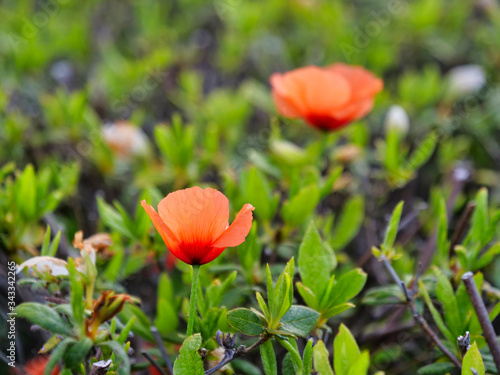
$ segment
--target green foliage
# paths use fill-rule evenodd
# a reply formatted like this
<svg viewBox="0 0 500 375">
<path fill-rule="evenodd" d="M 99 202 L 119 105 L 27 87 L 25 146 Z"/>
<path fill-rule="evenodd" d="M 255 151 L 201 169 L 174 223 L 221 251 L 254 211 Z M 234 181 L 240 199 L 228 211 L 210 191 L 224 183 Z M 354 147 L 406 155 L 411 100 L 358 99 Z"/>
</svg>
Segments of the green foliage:
<svg viewBox="0 0 500 375">
<path fill-rule="evenodd" d="M 225 353 L 256 342 L 260 347 L 228 363 L 226 372 L 248 374 L 366 374 L 370 363 L 366 348 L 387 362 L 386 375 L 403 371 L 437 375 L 456 372 L 455 366 L 435 345 L 422 356 L 414 350 L 428 339 L 428 330 L 406 330 L 408 342 L 386 340 L 385 327 L 408 327 L 422 315 L 438 339 L 460 361 L 457 336 L 469 331 L 473 344 L 463 360 L 463 374 L 496 372 L 476 313 L 460 276 L 471 270 L 492 322 L 500 314 L 500 205 L 498 164 L 500 103 L 497 91 L 500 36 L 499 9 L 488 2 L 429 0 L 399 4 L 262 0 L 252 1 L 122 2 L 91 2 L 19 0 L 0 4 L 0 247 L 9 268 L 8 288 L 17 287 L 18 318 L 39 326 L 48 335 L 41 352 L 51 356 L 44 372 L 49 375 L 58 364 L 62 375 L 87 373 L 95 361 L 111 359 L 109 375 L 148 371 L 149 364 L 139 353 L 146 351 L 165 368 L 161 344 L 175 361 L 176 373 L 200 373 L 219 362 Z M 202 268 L 193 336 L 185 338 L 189 284 L 188 267 L 171 254 L 140 203 L 143 199 L 156 208 L 164 195 L 191 186 L 212 187 L 229 197 L 229 224 L 245 202 L 254 205 L 252 228 L 241 245 L 226 248 L 220 257 Z M 339 62 L 363 67 L 384 80 L 384 87 L 365 116 L 330 133 L 306 126 L 313 118 L 287 118 L 278 107 L 276 89 L 308 105 L 324 104 L 336 116 L 337 107 L 327 103 L 338 95 L 315 96 L 328 82 L 320 81 L 314 91 L 297 91 L 291 82 L 269 88 L 273 75 L 309 65 L 327 66 Z M 91 320 L 108 312 L 94 307 L 109 290 L 133 302 L 112 305 L 117 315 L 93 325 Z M 27 339 L 33 335 L 25 324 L 17 326 L 17 345 L 30 361 L 38 349 Z M 42 267 L 55 257 L 69 275 L 55 276 Z M 348 317 L 367 346 L 359 347 L 345 325 Z M 340 325 L 333 347 L 333 364 L 325 337 Z M 390 108 L 397 104 L 409 118 L 390 118 Z M 215 335 L 218 330 L 237 334 L 221 345 Z M 16 265 L 38 259 L 13 279 Z M 84 231 L 83 243 L 72 240 L 78 231 Z M 1 308 L 4 314 L 15 308 L 10 303 Z M 9 372 L 6 364 L 0 363 L 0 373 Z M 372 373 L 380 365 L 373 360 Z"/>
<path fill-rule="evenodd" d="M 485 375 L 485 369 L 482 358 L 477 346 L 476 342 L 474 342 L 469 349 L 464 357 L 462 364 L 462 375 L 471 375 L 475 374 L 480 375 Z"/>
<path fill-rule="evenodd" d="M 200 356 L 199 357 L 198 351 L 201 347 L 202 339 L 200 334 L 195 334 L 195 335 L 188 337 L 183 344 L 180 351 L 180 355 L 175 362 L 174 367 L 174 374 L 177 375 L 185 374 L 202 375 L 204 374 L 203 363 Z"/>
<path fill-rule="evenodd" d="M 266 327 L 262 321 L 257 314 L 248 309 L 238 308 L 240 309 L 231 310 L 228 314 L 227 318 L 229 323 L 234 328 L 247 335 L 260 335 L 265 331 Z"/>
<path fill-rule="evenodd" d="M 26 302 L 16 307 L 16 312 L 19 317 L 24 318 L 46 330 L 59 334 L 66 337 L 72 337 L 74 334 L 70 325 L 66 322 L 62 316 L 57 313 L 54 309 L 42 304 L 38 303 Z"/>
<path fill-rule="evenodd" d="M 297 288 L 307 305 L 319 312 L 322 315 L 319 321 L 320 325 L 324 324 L 329 318 L 355 306 L 348 301 L 356 296 L 362 289 L 366 281 L 366 274 L 360 269 L 353 270 L 343 275 L 337 280 L 335 280 L 335 275 L 331 275 L 331 271 L 336 267 L 336 257 L 328 244 L 323 242 L 317 230 L 312 222 L 311 222 L 305 235 L 299 250 L 299 271 L 302 281 L 297 283 Z M 318 268 L 318 264 L 324 265 Z"/>
</svg>

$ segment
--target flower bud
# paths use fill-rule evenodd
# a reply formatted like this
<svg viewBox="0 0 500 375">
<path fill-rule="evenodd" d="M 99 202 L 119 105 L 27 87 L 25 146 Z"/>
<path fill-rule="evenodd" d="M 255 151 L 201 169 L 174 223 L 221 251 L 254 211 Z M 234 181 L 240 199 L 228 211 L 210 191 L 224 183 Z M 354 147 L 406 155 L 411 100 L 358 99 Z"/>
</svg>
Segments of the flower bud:
<svg viewBox="0 0 500 375">
<path fill-rule="evenodd" d="M 392 105 L 388 110 L 385 117 L 384 125 L 386 133 L 394 130 L 398 132 L 401 136 L 405 136 L 408 133 L 410 125 L 410 121 L 408 116 L 404 108 L 398 105 Z"/>
<path fill-rule="evenodd" d="M 270 149 L 274 156 L 279 160 L 288 165 L 298 165 L 302 164 L 308 160 L 308 156 L 305 150 L 290 142 L 283 140 L 273 140 L 270 145 Z"/>
<path fill-rule="evenodd" d="M 28 268 L 30 272 L 35 271 L 40 274 L 50 273 L 53 277 L 60 276 L 68 276 L 69 272 L 66 267 L 67 267 L 67 262 L 61 259 L 53 257 L 47 256 L 37 256 L 39 257 L 34 257 L 22 263 L 21 265 L 17 266 L 17 273 L 21 272 L 24 268 Z"/>
<path fill-rule="evenodd" d="M 113 291 L 109 290 L 110 291 L 103 291 L 100 297 L 94 304 L 92 313 L 90 319 L 86 319 L 87 336 L 91 338 L 95 338 L 99 327 L 105 322 L 111 319 L 121 311 L 126 302 L 134 302 L 137 300 L 126 294 L 117 294 Z"/>
<path fill-rule="evenodd" d="M 148 147 L 147 137 L 141 129 L 125 121 L 119 121 L 103 128 L 103 136 L 106 143 L 118 157 L 126 160 L 133 156 L 146 154 Z"/>
<path fill-rule="evenodd" d="M 485 74 L 481 66 L 472 64 L 470 65 L 464 65 L 453 68 L 448 73 L 448 78 L 447 97 L 451 99 L 457 99 L 465 95 L 476 92 L 484 86 L 486 81 Z"/>
</svg>

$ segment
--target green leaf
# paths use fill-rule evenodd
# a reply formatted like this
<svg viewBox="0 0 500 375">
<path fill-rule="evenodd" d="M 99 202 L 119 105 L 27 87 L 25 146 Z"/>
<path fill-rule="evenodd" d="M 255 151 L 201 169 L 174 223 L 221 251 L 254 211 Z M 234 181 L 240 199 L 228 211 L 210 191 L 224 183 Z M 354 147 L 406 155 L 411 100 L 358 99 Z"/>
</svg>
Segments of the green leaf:
<svg viewBox="0 0 500 375">
<path fill-rule="evenodd" d="M 309 339 L 304 349 L 303 356 L 303 373 L 307 375 L 311 374 L 312 370 L 313 349 L 313 338 Z"/>
<path fill-rule="evenodd" d="M 122 321 L 129 321 L 134 315 L 137 319 L 133 326 L 132 331 L 141 337 L 151 342 L 154 342 L 154 338 L 150 331 L 151 323 L 149 319 L 142 310 L 138 307 L 132 304 L 125 304 L 122 310 L 119 314 L 119 316 Z"/>
<path fill-rule="evenodd" d="M 281 322 L 283 325 L 279 328 L 292 333 L 295 335 L 303 337 L 307 336 L 316 325 L 318 321 L 320 314 L 317 312 L 307 307 L 303 306 L 296 305 L 292 305 L 286 314 L 282 317 Z"/>
<path fill-rule="evenodd" d="M 351 308 L 355 307 L 355 305 L 351 303 L 342 303 L 344 304 L 337 305 L 332 307 L 325 311 L 321 314 L 324 319 L 329 319 L 329 318 L 342 313 L 347 310 Z"/>
<path fill-rule="evenodd" d="M 440 362 L 438 363 L 434 363 L 430 365 L 428 365 L 419 369 L 417 373 L 420 375 L 443 375 L 449 373 L 455 369 L 456 369 L 456 366 L 452 363 L 444 362 Z"/>
<path fill-rule="evenodd" d="M 481 239 L 481 243 L 484 245 L 488 244 L 494 237 L 498 230 L 498 226 L 500 221 L 500 210 L 498 210 L 491 218 L 489 222 L 486 230 L 483 235 Z"/>
<path fill-rule="evenodd" d="M 409 171 L 414 171 L 418 169 L 422 166 L 429 160 L 433 153 L 438 141 L 438 136 L 434 132 L 429 134 L 411 154 L 406 167 Z"/>
<path fill-rule="evenodd" d="M 333 288 L 327 301 L 327 307 L 336 306 L 345 303 L 357 295 L 363 288 L 366 282 L 367 276 L 365 272 L 358 268 L 348 272 L 341 276 Z"/>
<path fill-rule="evenodd" d="M 320 191 L 316 184 L 312 184 L 303 188 L 292 198 L 284 203 L 282 209 L 282 217 L 285 223 L 296 226 L 302 224 L 313 212 L 320 199 Z"/>
<path fill-rule="evenodd" d="M 290 358 L 292 362 L 292 364 L 296 374 L 301 375 L 302 373 L 303 363 L 302 365 L 302 360 L 296 346 L 292 345 L 288 340 L 277 338 L 278 342 L 287 350 L 290 355 Z"/>
<path fill-rule="evenodd" d="M 282 375 L 296 375 L 296 370 L 295 370 L 291 354 L 287 352 L 283 359 L 282 364 Z"/>
<path fill-rule="evenodd" d="M 334 250 L 341 249 L 349 243 L 356 235 L 358 233 L 364 218 L 364 199 L 362 195 L 357 195 L 350 198 L 345 204 L 340 217 L 337 223 L 330 243 Z"/>
<path fill-rule="evenodd" d="M 187 338 L 184 342 L 180 350 L 180 354 L 174 364 L 174 375 L 182 375 L 186 374 L 199 375 L 204 375 L 203 361 L 197 351 L 201 348 L 202 338 L 200 334 L 196 334 Z"/>
<path fill-rule="evenodd" d="M 262 296 L 259 292 L 256 292 L 256 298 L 258 302 L 260 308 L 267 320 L 268 319 L 269 321 L 270 317 L 270 314 L 267 306 Z"/>
<path fill-rule="evenodd" d="M 135 324 L 136 318 L 137 317 L 133 316 L 122 329 L 119 336 L 116 340 L 122 345 L 124 345 L 132 328 Z M 112 323 L 116 321 L 114 317 Z"/>
<path fill-rule="evenodd" d="M 274 285 L 273 287 L 272 275 L 269 266 L 269 264 L 266 264 L 266 277 L 267 293 L 268 305 L 271 310 L 275 304 Z"/>
<path fill-rule="evenodd" d="M 252 204 L 256 208 L 254 214 L 264 220 L 270 220 L 275 214 L 277 206 L 274 199 L 271 194 L 271 187 L 265 175 L 258 170 L 254 165 L 242 173 L 242 178 L 241 185 L 243 192 L 243 199 L 247 202 Z"/>
<path fill-rule="evenodd" d="M 116 362 L 117 368 L 116 375 L 130 375 L 130 365 L 129 358 L 127 354 L 124 349 L 123 345 L 116 341 L 107 341 L 98 345 L 110 348 L 114 354 Z"/>
<path fill-rule="evenodd" d="M 315 296 L 321 296 L 333 270 L 336 264 L 336 258 L 332 249 L 324 244 L 316 227 L 311 220 L 299 249 L 298 258 L 298 264 L 299 272 L 303 284 L 313 292 Z"/>
<path fill-rule="evenodd" d="M 421 293 L 428 308 L 436 324 L 442 333 L 450 342 L 454 342 L 456 339 L 445 324 L 442 319 L 440 314 L 434 306 L 429 295 L 424 283 L 419 279 L 419 286 Z"/>
<path fill-rule="evenodd" d="M 286 313 L 292 305 L 292 298 L 290 298 L 290 290 L 293 294 L 293 287 L 291 278 L 289 274 L 283 273 L 278 280 L 276 287 L 275 292 L 278 292 L 277 296 L 276 303 L 271 310 L 271 317 L 277 321 L 279 321 Z"/>
<path fill-rule="evenodd" d="M 52 353 L 46 366 L 45 365 L 44 375 L 51 375 L 54 369 L 62 358 L 69 346 L 71 344 L 75 342 L 75 340 L 70 338 L 66 338 L 58 345 L 56 347 L 52 352 Z"/>
<path fill-rule="evenodd" d="M 75 369 L 79 368 L 84 361 L 86 356 L 92 347 L 93 343 L 91 339 L 84 337 L 82 340 L 75 343 L 68 348 L 65 352 L 63 357 L 65 366 L 70 368 Z"/>
<path fill-rule="evenodd" d="M 336 375 L 348 375 L 351 368 L 354 364 L 360 360 L 361 354 L 358 346 L 354 338 L 349 330 L 345 325 L 341 324 L 337 335 L 334 341 L 334 369 Z"/>
<path fill-rule="evenodd" d="M 472 369 L 474 369 L 477 375 L 485 375 L 485 369 L 484 365 L 483 360 L 477 346 L 477 342 L 474 342 L 469 349 L 463 359 L 462 364 L 462 375 L 474 375 Z"/>
<path fill-rule="evenodd" d="M 473 243 L 481 242 L 484 233 L 486 233 L 488 226 L 488 192 L 486 188 L 481 188 L 478 192 L 475 199 L 476 207 L 475 207 L 471 222 L 470 236 Z"/>
<path fill-rule="evenodd" d="M 166 334 L 175 331 L 178 325 L 177 309 L 170 303 L 164 298 L 160 298 L 157 303 L 157 315 L 155 321 L 155 325 L 161 334 Z"/>
<path fill-rule="evenodd" d="M 374 287 L 367 290 L 363 297 L 362 302 L 364 304 L 372 306 L 386 305 L 395 304 L 399 304 L 406 300 L 403 294 L 399 285 L 388 285 L 381 287 Z"/>
<path fill-rule="evenodd" d="M 325 346 L 324 342 L 320 340 L 314 347 L 313 352 L 314 364 L 314 368 L 317 373 L 323 375 L 334 375 L 334 374 L 329 361 L 329 353 Z"/>
<path fill-rule="evenodd" d="M 462 326 L 462 320 L 459 311 L 460 311 L 453 288 L 449 280 L 442 272 L 439 268 L 433 266 L 433 270 L 437 278 L 436 292 L 436 296 L 443 307 L 444 311 L 444 315 L 447 327 L 449 328 L 454 337 L 458 337 L 464 330 Z"/>
<path fill-rule="evenodd" d="M 36 190 L 37 184 L 36 177 L 33 165 L 27 165 L 22 173 L 18 178 L 16 182 L 15 194 L 16 200 L 16 204 L 20 211 L 22 215 L 25 219 L 30 220 L 34 218 L 37 212 L 38 205 L 37 204 L 37 194 Z"/>
<path fill-rule="evenodd" d="M 441 196 L 439 202 L 438 222 L 437 243 L 437 252 L 439 255 L 442 260 L 448 259 L 449 243 L 447 239 L 448 225 L 448 221 L 446 203 L 444 197 Z"/>
<path fill-rule="evenodd" d="M 106 203 L 102 197 L 98 197 L 97 200 L 98 209 L 100 216 L 104 223 L 106 225 L 124 236 L 128 238 L 134 238 L 134 234 L 130 231 L 123 218 L 113 207 Z"/>
<path fill-rule="evenodd" d="M 58 231 L 58 232 L 52 241 L 47 251 L 47 255 L 53 257 L 56 255 L 58 247 L 60 242 L 61 236 L 61 231 Z"/>
<path fill-rule="evenodd" d="M 393 247 L 397 234 L 400 220 L 402 212 L 404 202 L 402 201 L 397 204 L 397 205 L 393 211 L 391 218 L 387 227 L 384 239 L 383 244 L 384 249 L 389 249 Z"/>
<path fill-rule="evenodd" d="M 473 269 L 474 270 L 478 270 L 490 264 L 496 255 L 500 254 L 500 242 L 498 242 L 494 244 L 475 262 Z"/>
<path fill-rule="evenodd" d="M 53 333 L 57 333 L 63 336 L 73 336 L 73 332 L 71 328 L 55 310 L 43 304 L 30 302 L 19 304 L 15 310 L 19 317 L 24 318 L 46 330 Z"/>
<path fill-rule="evenodd" d="M 296 285 L 298 291 L 308 306 L 314 309 L 318 310 L 318 303 L 316 295 L 307 287 L 302 284 L 301 282 L 297 282 Z"/>
<path fill-rule="evenodd" d="M 273 346 L 271 340 L 267 340 L 260 346 L 260 350 L 263 368 L 265 375 L 278 375 L 277 363 L 275 354 Z"/>
<path fill-rule="evenodd" d="M 260 318 L 255 313 L 248 309 L 241 308 L 237 308 L 228 312 L 227 316 L 228 322 L 232 327 L 247 335 L 254 336 L 259 335 L 265 331 L 266 327 Z"/>
<path fill-rule="evenodd" d="M 231 272 L 222 283 L 219 279 L 214 280 L 211 285 L 207 288 L 206 293 L 206 308 L 208 309 L 218 307 L 221 305 L 224 296 L 232 285 L 237 275 L 237 271 Z"/>
<path fill-rule="evenodd" d="M 48 253 L 48 252 L 50 241 L 51 228 L 48 224 L 47 227 L 42 244 L 42 246 L 40 252 L 40 256 L 49 256 Z"/>
<path fill-rule="evenodd" d="M 68 258 L 68 267 L 71 290 L 71 306 L 74 320 L 76 325 L 82 327 L 84 320 L 84 316 L 85 304 L 83 296 L 83 285 L 80 279 L 79 272 L 76 270 L 73 258 Z"/>
<path fill-rule="evenodd" d="M 352 364 L 349 368 L 349 370 L 348 375 L 367 375 L 370 364 L 370 359 L 369 352 L 367 351 L 363 351 L 357 361 Z"/>
<path fill-rule="evenodd" d="M 114 249 L 115 252 L 104 272 L 105 278 L 110 281 L 116 281 L 121 274 L 123 265 L 123 261 L 125 256 L 124 254 L 124 250 L 122 246 L 115 246 Z"/>
</svg>

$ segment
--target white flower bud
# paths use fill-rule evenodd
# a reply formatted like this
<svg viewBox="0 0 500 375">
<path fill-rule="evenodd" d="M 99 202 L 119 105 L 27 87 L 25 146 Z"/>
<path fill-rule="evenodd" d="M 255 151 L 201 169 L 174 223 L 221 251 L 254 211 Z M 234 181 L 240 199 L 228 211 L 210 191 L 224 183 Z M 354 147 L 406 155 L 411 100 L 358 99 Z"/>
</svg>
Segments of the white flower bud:
<svg viewBox="0 0 500 375">
<path fill-rule="evenodd" d="M 393 130 L 397 130 L 400 135 L 404 136 L 408 133 L 410 125 L 410 121 L 408 116 L 404 108 L 398 105 L 392 105 L 388 110 L 386 114 L 384 124 L 386 133 Z"/>
<path fill-rule="evenodd" d="M 148 146 L 147 138 L 141 129 L 125 121 L 119 121 L 103 128 L 103 136 L 106 143 L 115 153 L 119 157 L 126 159 L 136 155 L 143 155 L 147 152 Z"/>
<path fill-rule="evenodd" d="M 485 73 L 481 66 L 477 65 L 463 65 L 451 69 L 448 74 L 448 81 L 447 96 L 452 99 L 455 99 L 479 90 L 485 85 L 486 81 Z"/>
<path fill-rule="evenodd" d="M 67 262 L 61 259 L 53 257 L 47 256 L 37 256 L 39 257 L 34 257 L 22 263 L 21 265 L 17 266 L 17 273 L 19 273 L 25 268 L 36 271 L 41 274 L 48 272 L 53 276 L 65 276 L 69 275 L 67 268 Z"/>
</svg>

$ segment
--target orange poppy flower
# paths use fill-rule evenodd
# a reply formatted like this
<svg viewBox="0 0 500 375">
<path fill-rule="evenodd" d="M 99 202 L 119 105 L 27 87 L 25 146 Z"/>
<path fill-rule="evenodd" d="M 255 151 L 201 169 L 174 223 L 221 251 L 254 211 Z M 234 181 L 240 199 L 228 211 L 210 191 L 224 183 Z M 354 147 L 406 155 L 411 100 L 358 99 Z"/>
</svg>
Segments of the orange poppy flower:
<svg viewBox="0 0 500 375">
<path fill-rule="evenodd" d="M 336 130 L 355 120 L 362 118 L 370 112 L 373 106 L 374 98 L 383 88 L 383 81 L 361 67 L 338 63 L 328 67 L 322 68 L 315 66 L 308 66 L 284 73 L 275 73 L 270 78 L 273 98 L 278 111 L 281 115 L 291 118 L 302 118 L 313 126 L 323 130 Z"/>
<path fill-rule="evenodd" d="M 209 188 L 192 187 L 187 189 L 181 190 L 169 194 L 158 204 L 158 213 L 143 200 L 141 203 L 170 251 L 180 260 L 191 265 L 202 265 L 215 259 L 223 252 L 226 247 L 232 247 L 241 244 L 251 229 L 253 205 L 245 204 L 236 217 L 233 223 L 229 227 L 229 203 L 227 198 L 219 191 Z"/>
<path fill-rule="evenodd" d="M 24 373 L 28 375 L 43 375 L 49 360 L 49 356 L 37 356 L 27 362 L 23 368 Z M 55 367 L 51 374 L 54 375 L 58 375 L 60 372 L 58 366 Z"/>
</svg>

